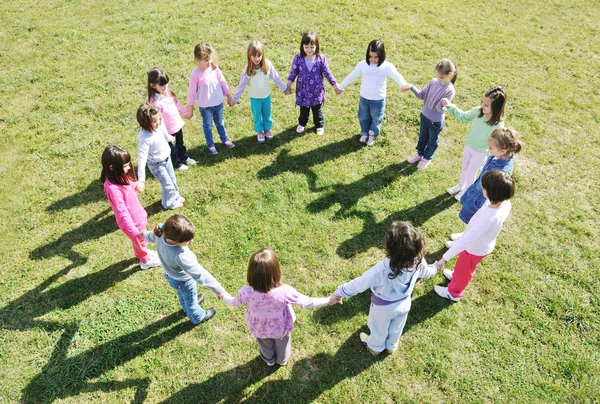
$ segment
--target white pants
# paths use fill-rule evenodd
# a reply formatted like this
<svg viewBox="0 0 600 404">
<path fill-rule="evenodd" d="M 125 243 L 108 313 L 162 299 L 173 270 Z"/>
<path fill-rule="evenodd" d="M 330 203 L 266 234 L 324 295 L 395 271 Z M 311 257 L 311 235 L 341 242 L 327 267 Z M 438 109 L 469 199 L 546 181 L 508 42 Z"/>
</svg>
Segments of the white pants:
<svg viewBox="0 0 600 404">
<path fill-rule="evenodd" d="M 471 185 L 475 182 L 476 177 L 477 173 L 482 166 L 485 162 L 487 158 L 487 153 L 483 152 L 478 152 L 469 147 L 470 146 L 465 145 L 463 152 L 462 169 L 460 181 L 461 190 L 465 190 Z"/>
<path fill-rule="evenodd" d="M 368 319 L 368 326 L 370 330 L 370 335 L 367 344 L 370 349 L 377 352 L 381 352 L 386 349 L 394 352 L 398 346 L 399 340 L 406 322 L 408 313 L 410 309 L 410 298 L 402 300 L 403 301 L 384 306 L 371 304 Z"/>
</svg>

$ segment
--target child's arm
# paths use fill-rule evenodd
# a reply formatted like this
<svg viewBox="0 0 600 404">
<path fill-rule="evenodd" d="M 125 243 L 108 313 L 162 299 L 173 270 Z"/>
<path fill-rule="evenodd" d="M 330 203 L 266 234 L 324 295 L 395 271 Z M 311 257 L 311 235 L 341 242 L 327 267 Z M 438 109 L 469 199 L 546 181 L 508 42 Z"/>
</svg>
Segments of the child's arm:
<svg viewBox="0 0 600 404">
<path fill-rule="evenodd" d="M 419 272 L 418 277 L 421 279 L 428 279 L 437 273 L 438 268 L 437 268 L 435 264 L 432 264 L 428 265 L 425 259 L 424 257 L 419 267 Z"/>
<path fill-rule="evenodd" d="M 143 139 L 141 135 L 138 138 L 138 183 L 139 181 L 138 188 L 139 192 L 143 192 L 145 188 L 145 174 L 146 165 L 150 144 L 150 139 L 144 137 Z"/>
<path fill-rule="evenodd" d="M 113 212 L 119 223 L 122 231 L 129 236 L 138 236 L 139 231 L 133 220 L 127 207 L 121 190 L 116 186 L 112 186 L 108 187 L 105 187 L 109 201 L 113 209 Z"/>
<path fill-rule="evenodd" d="M 193 69 L 195 70 L 191 73 L 188 87 L 187 108 L 186 112 L 183 116 L 187 119 L 191 119 L 193 116 L 193 108 L 196 95 L 198 88 L 198 79 L 196 71 L 198 69 Z"/>
<path fill-rule="evenodd" d="M 444 104 L 444 100 L 448 101 L 449 102 L 454 98 L 455 92 L 454 87 L 449 87 L 451 88 L 447 88 L 442 98 L 438 102 L 435 107 L 436 111 L 441 113 L 446 111 L 447 109 L 446 105 Z"/>
<path fill-rule="evenodd" d="M 323 75 L 331 85 L 335 88 L 337 88 L 337 82 L 329 67 L 328 63 L 328 59 L 325 56 L 321 55 L 322 59 L 322 67 L 321 71 Z"/>
<path fill-rule="evenodd" d="M 360 76 L 362 72 L 363 66 L 363 65 L 367 65 L 365 61 L 360 61 L 357 65 L 353 71 L 343 80 L 341 84 L 338 84 L 338 88 L 340 92 L 343 92 L 346 86 L 348 85 Z"/>
<path fill-rule="evenodd" d="M 169 94 L 173 99 L 176 107 L 180 113 L 180 115 L 181 113 L 184 117 L 186 113 L 187 115 L 187 110 L 181 104 L 178 99 L 173 92 L 169 89 Z"/>
<path fill-rule="evenodd" d="M 218 67 L 214 66 L 217 77 L 217 79 L 221 86 L 224 95 L 226 96 L 228 104 L 230 107 L 236 104 L 230 92 L 230 90 L 222 72 Z"/>
<path fill-rule="evenodd" d="M 143 238 L 150 242 L 155 243 L 156 243 L 157 236 L 156 236 L 152 230 L 144 230 L 146 231 L 142 231 L 138 236 L 138 238 Z"/>
<path fill-rule="evenodd" d="M 388 74 L 401 88 L 407 84 L 407 83 L 403 76 L 399 73 L 394 65 L 390 63 L 389 66 L 389 72 Z"/>
<path fill-rule="evenodd" d="M 240 289 L 235 297 L 233 297 L 226 292 L 225 293 L 216 295 L 220 298 L 222 297 L 223 301 L 229 305 L 230 306 L 235 307 L 244 304 L 246 304 L 246 289 L 247 287 L 240 288 Z"/>
<path fill-rule="evenodd" d="M 470 110 L 465 112 L 460 109 L 454 104 L 453 104 L 448 100 L 444 98 L 442 102 L 447 108 L 447 112 L 452 116 L 459 120 L 461 122 L 466 122 L 474 120 L 478 115 L 481 107 L 475 107 Z"/>
<path fill-rule="evenodd" d="M 411 90 L 414 95 L 419 99 L 424 100 L 428 94 L 429 86 L 431 82 L 431 81 L 421 90 L 420 90 L 415 86 L 412 84 L 406 84 L 402 89 L 406 88 L 409 90 Z"/>
<path fill-rule="evenodd" d="M 189 248 L 184 248 L 184 253 L 177 256 L 177 263 L 181 269 L 190 275 L 197 283 L 210 289 L 216 294 L 221 294 L 225 293 L 225 289 L 221 285 L 210 273 L 199 264 L 195 255 Z"/>
<path fill-rule="evenodd" d="M 478 239 L 489 230 L 491 223 L 488 218 L 484 217 L 485 220 L 470 222 L 468 227 L 460 238 L 459 238 L 453 243 L 451 247 L 438 262 L 443 261 L 441 265 L 448 261 L 461 252 L 467 249 L 474 241 Z"/>
<path fill-rule="evenodd" d="M 361 276 L 354 279 L 346 283 L 339 286 L 334 293 L 335 296 L 342 298 L 344 297 L 349 298 L 368 289 L 374 285 L 377 273 L 381 270 L 380 263 L 379 263 L 374 266 L 365 272 Z"/>
<path fill-rule="evenodd" d="M 293 58 L 292 63 L 288 77 L 287 82 L 287 86 L 289 90 L 299 73 L 299 64 L 301 60 L 300 54 L 296 54 Z"/>
<path fill-rule="evenodd" d="M 267 61 L 269 68 L 269 76 L 272 81 L 285 93 L 287 91 L 288 87 L 287 85 L 283 83 L 283 82 L 279 76 L 271 61 Z"/>
<path fill-rule="evenodd" d="M 241 97 L 249 80 L 249 79 L 244 70 L 241 75 L 240 82 L 233 97 L 233 101 L 237 103 L 237 102 Z"/>
<path fill-rule="evenodd" d="M 285 299 L 285 304 L 292 304 L 298 306 L 302 308 L 311 308 L 318 307 L 335 304 L 337 301 L 336 297 L 332 295 L 332 296 L 325 298 L 312 298 L 302 294 L 297 291 L 292 287 L 288 285 L 284 286 L 289 289 L 286 294 Z"/>
</svg>

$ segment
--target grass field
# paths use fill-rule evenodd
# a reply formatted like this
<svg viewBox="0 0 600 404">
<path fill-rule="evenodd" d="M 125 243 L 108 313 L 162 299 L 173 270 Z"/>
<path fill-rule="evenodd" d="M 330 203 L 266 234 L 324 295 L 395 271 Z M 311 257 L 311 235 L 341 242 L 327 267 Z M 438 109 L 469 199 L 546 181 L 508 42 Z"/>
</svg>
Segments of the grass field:
<svg viewBox="0 0 600 404">
<path fill-rule="evenodd" d="M 600 166 L 600 20 L 597 1 L 439 2 L 413 1 L 241 2 L 176 0 L 171 2 L 50 0 L 35 1 L 5 0 L 0 3 L 0 128 L 3 139 L 0 149 L 0 253 L 0 402 L 252 402 L 319 403 L 374 402 L 598 402 L 600 398 L 600 230 L 600 194 L 597 183 Z M 107 143 L 119 143 L 137 157 L 136 108 L 144 101 L 146 72 L 155 65 L 168 70 L 173 90 L 184 100 L 196 42 L 206 41 L 214 45 L 231 88 L 235 88 L 245 64 L 245 48 L 251 39 L 264 41 L 268 57 L 284 78 L 305 30 L 317 31 L 334 76 L 340 81 L 360 62 L 370 39 L 383 38 L 389 59 L 407 80 L 422 88 L 433 76 L 433 68 L 439 59 L 449 56 L 458 66 L 455 103 L 464 110 L 478 104 L 483 93 L 495 84 L 508 90 L 506 123 L 521 132 L 524 148 L 516 161 L 517 194 L 494 253 L 483 262 L 460 304 L 450 304 L 433 293 L 433 286 L 445 283 L 440 274 L 417 285 L 400 349 L 394 354 L 377 360 L 361 349 L 358 334 L 367 330 L 368 292 L 346 301 L 343 306 L 298 311 L 290 364 L 279 369 L 267 368 L 258 357 L 257 345 L 244 323 L 244 308 L 230 309 L 206 289 L 206 307 L 217 307 L 216 318 L 192 329 L 159 269 L 140 271 L 127 237 L 119 230 L 99 180 L 101 153 Z M 248 256 L 261 247 L 273 248 L 281 260 L 284 280 L 309 296 L 325 296 L 384 257 L 382 248 L 385 231 L 393 220 L 411 220 L 426 235 L 429 261 L 440 258 L 447 235 L 464 227 L 458 218 L 459 205 L 445 190 L 457 182 L 467 126 L 449 116 L 435 160 L 427 170 L 418 170 L 404 162 L 414 152 L 422 103 L 389 80 L 387 110 L 381 137 L 373 148 L 359 146 L 357 112 L 359 79 L 337 97 L 327 85 L 326 135 L 317 137 L 310 123 L 306 135 L 295 135 L 298 111 L 293 98 L 272 87 L 275 140 L 259 146 L 253 134 L 247 92 L 238 106 L 225 110 L 226 126 L 237 148 L 210 157 L 206 150 L 198 111 L 183 129 L 189 152 L 200 164 L 176 176 L 186 204 L 180 211 L 195 223 L 197 231 L 192 249 L 202 264 L 233 294 L 244 284 Z M 160 210 L 160 185 L 151 178 L 139 199 L 148 211 L 151 225 L 165 220 L 172 212 Z"/>
</svg>

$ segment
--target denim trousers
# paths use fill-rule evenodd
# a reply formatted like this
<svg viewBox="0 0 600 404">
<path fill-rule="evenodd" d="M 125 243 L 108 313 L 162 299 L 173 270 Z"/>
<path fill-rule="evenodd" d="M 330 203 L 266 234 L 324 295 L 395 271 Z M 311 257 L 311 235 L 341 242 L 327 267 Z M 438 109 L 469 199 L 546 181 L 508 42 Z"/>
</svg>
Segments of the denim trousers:
<svg viewBox="0 0 600 404">
<path fill-rule="evenodd" d="M 175 144 L 169 143 L 171 150 L 171 158 L 174 168 L 179 168 L 189 157 L 184 142 L 182 128 L 177 132 L 171 135 L 175 137 Z"/>
<path fill-rule="evenodd" d="M 308 123 L 310 111 L 312 110 L 313 116 L 313 121 L 316 128 L 324 128 L 323 105 L 322 103 L 309 107 L 300 106 L 300 113 L 298 121 L 300 126 L 305 127 Z"/>
<path fill-rule="evenodd" d="M 203 131 L 208 148 L 214 146 L 212 131 L 213 119 L 218 133 L 222 142 L 226 142 L 228 140 L 226 132 L 224 125 L 223 112 L 223 102 L 219 105 L 205 108 L 201 107 L 199 109 L 203 122 Z"/>
<path fill-rule="evenodd" d="M 396 350 L 398 346 L 400 338 L 407 320 L 408 313 L 410 310 L 410 296 L 406 299 L 389 305 L 376 305 L 371 303 L 368 319 L 368 326 L 370 330 L 370 335 L 367 344 L 370 349 L 376 352 L 381 352 L 385 349 L 392 351 Z"/>
<path fill-rule="evenodd" d="M 361 128 L 361 135 L 364 136 L 371 135 L 375 137 L 379 136 L 386 105 L 385 99 L 379 100 L 370 100 L 366 99 L 361 96 L 359 100 L 358 118 Z"/>
<path fill-rule="evenodd" d="M 273 122 L 271 116 L 271 95 L 265 98 L 254 98 L 250 97 L 250 104 L 253 120 L 254 128 L 255 132 L 259 133 L 271 130 Z"/>
<path fill-rule="evenodd" d="M 147 166 L 154 177 L 158 180 L 161 185 L 162 198 L 161 203 L 165 209 L 172 209 L 179 202 L 180 198 L 179 190 L 176 181 L 175 173 L 171 162 L 171 158 L 169 156 L 167 159 L 157 163 L 148 162 Z"/>
<path fill-rule="evenodd" d="M 432 159 L 439 144 L 439 136 L 444 126 L 444 122 L 433 122 L 421 113 L 420 116 L 420 131 L 417 146 L 417 153 L 424 158 L 428 160 Z"/>
<path fill-rule="evenodd" d="M 165 274 L 164 275 L 169 284 L 176 292 L 182 308 L 193 324 L 199 324 L 204 318 L 207 312 L 198 304 L 197 293 L 197 287 L 195 279 L 190 279 L 186 281 L 179 281 Z"/>
</svg>

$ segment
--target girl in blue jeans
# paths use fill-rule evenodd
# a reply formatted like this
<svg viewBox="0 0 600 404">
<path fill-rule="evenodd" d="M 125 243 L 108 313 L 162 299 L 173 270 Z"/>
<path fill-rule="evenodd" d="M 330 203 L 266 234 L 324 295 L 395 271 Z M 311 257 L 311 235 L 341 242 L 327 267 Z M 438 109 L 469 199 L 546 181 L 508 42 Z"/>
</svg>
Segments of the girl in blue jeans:
<svg viewBox="0 0 600 404">
<path fill-rule="evenodd" d="M 196 283 L 209 288 L 216 294 L 222 295 L 227 292 L 213 276 L 199 264 L 195 255 L 189 248 L 195 234 L 195 226 L 183 215 L 173 215 L 166 220 L 164 224 L 157 225 L 153 231 L 143 231 L 140 236 L 151 242 L 156 244 L 156 249 L 161 263 L 164 268 L 164 275 L 171 287 L 176 291 L 182 308 L 193 324 L 199 324 L 208 320 L 214 316 L 216 311 L 213 307 L 205 311 L 200 305 L 204 299 L 203 295 L 198 296 Z"/>
</svg>

